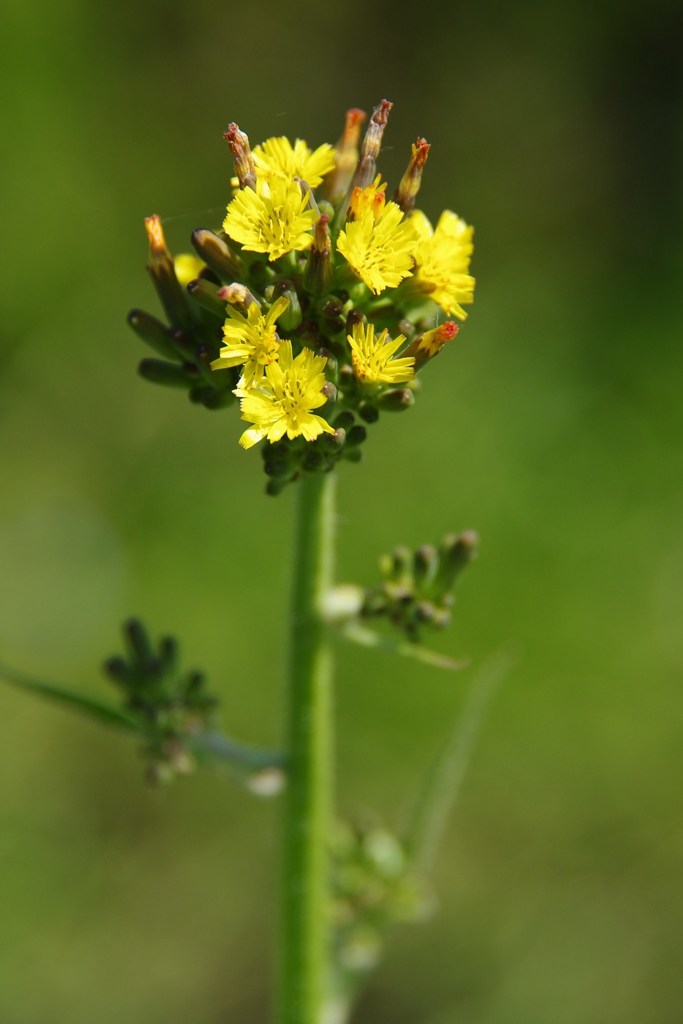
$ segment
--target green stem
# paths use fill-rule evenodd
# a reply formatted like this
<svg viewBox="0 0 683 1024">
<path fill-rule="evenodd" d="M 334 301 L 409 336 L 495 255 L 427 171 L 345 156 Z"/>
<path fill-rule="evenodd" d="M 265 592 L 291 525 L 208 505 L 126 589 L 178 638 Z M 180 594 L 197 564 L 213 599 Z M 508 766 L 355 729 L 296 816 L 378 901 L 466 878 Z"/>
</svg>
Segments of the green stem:
<svg viewBox="0 0 683 1024">
<path fill-rule="evenodd" d="M 334 542 L 334 474 L 304 475 L 298 484 L 298 507 L 292 600 L 288 706 L 287 786 L 285 791 L 284 858 L 280 1002 L 277 1024 L 319 1024 L 327 969 L 328 926 L 328 895 L 327 872 L 332 780 L 332 661 L 329 634 L 321 611 L 324 594 L 332 586 Z"/>
</svg>

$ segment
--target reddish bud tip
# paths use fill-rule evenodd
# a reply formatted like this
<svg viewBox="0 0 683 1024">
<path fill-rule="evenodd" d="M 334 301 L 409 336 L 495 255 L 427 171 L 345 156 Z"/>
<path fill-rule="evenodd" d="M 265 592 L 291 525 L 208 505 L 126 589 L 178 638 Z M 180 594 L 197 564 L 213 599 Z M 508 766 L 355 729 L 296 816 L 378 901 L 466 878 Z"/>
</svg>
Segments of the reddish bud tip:
<svg viewBox="0 0 683 1024">
<path fill-rule="evenodd" d="M 459 325 L 453 321 L 447 321 L 438 328 L 438 337 L 440 341 L 446 342 L 453 339 L 459 333 Z"/>
<path fill-rule="evenodd" d="M 416 169 L 421 170 L 426 162 L 431 146 L 424 138 L 418 137 L 413 147 L 413 159 Z"/>
<path fill-rule="evenodd" d="M 384 127 L 388 120 L 389 114 L 392 109 L 394 104 L 390 101 L 386 99 L 382 99 L 380 103 L 373 113 L 372 120 L 375 123 Z"/>
</svg>

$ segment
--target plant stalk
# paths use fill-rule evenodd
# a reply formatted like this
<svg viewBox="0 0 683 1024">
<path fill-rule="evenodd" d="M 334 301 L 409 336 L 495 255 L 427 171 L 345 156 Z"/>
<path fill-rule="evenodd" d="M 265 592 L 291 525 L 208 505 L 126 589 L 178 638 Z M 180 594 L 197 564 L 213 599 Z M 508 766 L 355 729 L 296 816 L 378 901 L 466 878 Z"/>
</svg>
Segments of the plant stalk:
<svg viewBox="0 0 683 1024">
<path fill-rule="evenodd" d="M 331 473 L 304 475 L 297 485 L 298 495 L 292 599 L 288 705 L 287 780 L 284 804 L 284 862 L 279 1010 L 276 1024 L 320 1024 L 327 969 L 328 939 L 328 849 L 332 794 L 332 659 L 329 634 L 322 613 L 323 597 L 333 583 L 335 475 Z"/>
</svg>

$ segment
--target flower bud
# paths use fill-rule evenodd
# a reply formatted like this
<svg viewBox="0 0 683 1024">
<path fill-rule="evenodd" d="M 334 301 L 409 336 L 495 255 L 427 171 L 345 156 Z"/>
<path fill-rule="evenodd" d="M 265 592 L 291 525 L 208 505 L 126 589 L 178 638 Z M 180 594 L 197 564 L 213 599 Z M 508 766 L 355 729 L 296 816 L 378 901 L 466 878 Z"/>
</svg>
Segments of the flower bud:
<svg viewBox="0 0 683 1024">
<path fill-rule="evenodd" d="M 142 310 L 134 309 L 128 315 L 128 322 L 139 338 L 159 354 L 170 359 L 179 359 L 178 353 L 171 340 L 168 330 L 159 320 Z"/>
<path fill-rule="evenodd" d="M 225 318 L 225 305 L 219 296 L 219 288 L 211 282 L 203 278 L 199 278 L 190 282 L 187 286 L 187 290 L 194 300 L 204 309 L 218 318 L 222 322 Z"/>
<path fill-rule="evenodd" d="M 160 219 L 156 214 L 145 218 L 145 225 L 150 245 L 150 254 L 147 267 L 164 309 L 171 323 L 175 325 L 189 326 L 193 323 L 187 295 L 177 278 L 173 259 L 167 247 L 162 225 Z"/>
<path fill-rule="evenodd" d="M 346 334 L 353 334 L 353 327 L 364 322 L 364 314 L 358 309 L 352 308 L 347 312 L 346 325 Z"/>
<path fill-rule="evenodd" d="M 458 575 L 477 555 L 479 537 L 475 531 L 469 530 L 457 535 L 449 535 L 444 538 L 440 547 L 440 566 L 436 584 L 443 593 L 451 590 Z"/>
<path fill-rule="evenodd" d="M 367 116 L 365 112 L 357 108 L 351 108 L 346 114 L 344 131 L 335 149 L 335 168 L 327 177 L 325 181 L 325 194 L 331 202 L 335 203 L 342 199 L 348 190 L 357 165 L 359 156 L 358 143 L 360 135 L 360 129 Z"/>
<path fill-rule="evenodd" d="M 129 656 L 131 662 L 146 665 L 152 656 L 152 646 L 147 630 L 140 620 L 132 618 L 124 623 L 123 632 Z"/>
<path fill-rule="evenodd" d="M 104 671 L 112 680 L 120 685 L 128 686 L 131 680 L 131 672 L 126 660 L 119 656 L 115 656 L 106 660 L 103 666 Z"/>
<path fill-rule="evenodd" d="M 329 218 L 328 214 L 322 214 L 316 224 L 313 239 L 304 276 L 304 283 L 307 290 L 316 295 L 323 295 L 329 291 L 333 282 L 332 246 L 329 228 Z"/>
<path fill-rule="evenodd" d="M 358 424 L 347 430 L 346 435 L 345 447 L 350 450 L 359 446 L 367 439 L 367 431 L 362 425 Z"/>
<path fill-rule="evenodd" d="M 301 325 L 303 317 L 298 293 L 292 281 L 285 279 L 277 282 L 273 289 L 271 302 L 275 302 L 278 298 L 282 297 L 288 299 L 288 305 L 278 317 L 278 325 L 283 331 L 288 332 L 295 330 Z"/>
<path fill-rule="evenodd" d="M 436 548 L 432 545 L 424 544 L 415 551 L 413 559 L 413 569 L 415 581 L 424 589 L 427 588 L 435 577 L 439 567 L 439 558 Z"/>
<path fill-rule="evenodd" d="M 404 351 L 403 356 L 415 358 L 415 373 L 427 362 L 439 353 L 447 342 L 455 338 L 459 331 L 459 326 L 453 321 L 447 321 L 441 325 L 418 335 L 414 338 L 409 347 Z"/>
<path fill-rule="evenodd" d="M 422 172 L 428 156 L 430 145 L 424 138 L 418 138 L 412 149 L 411 159 L 395 193 L 394 200 L 405 213 L 412 210 L 421 185 Z"/>
<path fill-rule="evenodd" d="M 392 389 L 383 393 L 377 400 L 377 405 L 384 411 L 391 411 L 396 412 L 405 410 L 413 406 L 415 401 L 414 395 L 411 389 L 407 388 Z"/>
<path fill-rule="evenodd" d="M 376 405 L 368 401 L 363 401 L 359 405 L 358 412 L 360 416 L 366 423 L 371 424 L 377 422 L 380 414 Z"/>
<path fill-rule="evenodd" d="M 234 253 L 224 238 L 207 229 L 197 229 L 192 234 L 191 238 L 193 246 L 201 258 L 218 276 L 222 281 L 231 281 L 244 275 L 244 264 L 240 257 Z"/>
<path fill-rule="evenodd" d="M 141 377 L 150 382 L 172 387 L 187 388 L 192 381 L 192 377 L 188 377 L 186 365 L 182 366 L 161 360 L 151 359 L 143 359 L 138 366 L 138 371 Z"/>
<path fill-rule="evenodd" d="M 252 303 L 257 303 L 257 300 L 245 285 L 237 282 L 233 282 L 220 288 L 217 293 L 218 298 L 232 305 L 242 306 L 246 311 Z"/>
<path fill-rule="evenodd" d="M 240 188 L 255 188 L 256 180 L 256 170 L 247 135 L 241 131 L 236 123 L 231 122 L 225 132 L 224 137 L 230 147 Z"/>
<path fill-rule="evenodd" d="M 383 136 L 391 109 L 393 105 L 390 101 L 383 99 L 374 111 L 367 128 L 363 143 L 360 160 L 352 181 L 352 186 L 364 188 L 371 184 L 375 176 L 376 170 L 376 161 L 380 151 Z"/>
</svg>

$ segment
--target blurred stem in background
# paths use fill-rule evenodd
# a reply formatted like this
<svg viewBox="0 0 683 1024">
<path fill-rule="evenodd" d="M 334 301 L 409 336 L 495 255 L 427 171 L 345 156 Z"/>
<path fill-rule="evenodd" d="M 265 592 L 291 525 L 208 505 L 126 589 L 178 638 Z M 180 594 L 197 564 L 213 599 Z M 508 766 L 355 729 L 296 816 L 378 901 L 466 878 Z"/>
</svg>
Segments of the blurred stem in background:
<svg viewBox="0 0 683 1024">
<path fill-rule="evenodd" d="M 284 846 L 280 1001 L 276 1024 L 319 1024 L 327 966 L 329 897 L 328 864 L 332 779 L 332 662 L 329 631 L 323 616 L 324 599 L 333 582 L 334 560 L 334 518 L 335 474 L 331 473 L 303 475 L 298 487 L 289 669 L 287 772 L 284 811 Z"/>
</svg>

